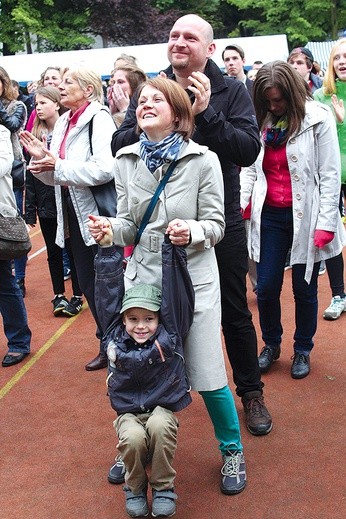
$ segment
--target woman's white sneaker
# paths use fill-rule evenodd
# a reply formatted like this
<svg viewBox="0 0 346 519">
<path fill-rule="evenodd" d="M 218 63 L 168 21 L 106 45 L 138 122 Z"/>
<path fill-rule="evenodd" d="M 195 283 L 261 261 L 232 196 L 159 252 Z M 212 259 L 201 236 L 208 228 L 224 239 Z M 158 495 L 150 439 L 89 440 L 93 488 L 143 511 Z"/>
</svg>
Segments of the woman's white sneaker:
<svg viewBox="0 0 346 519">
<path fill-rule="evenodd" d="M 329 320 L 334 320 L 338 319 L 343 312 L 346 312 L 346 297 L 337 296 L 333 296 L 331 300 L 331 303 L 328 308 L 324 311 L 323 316 L 324 319 Z"/>
</svg>

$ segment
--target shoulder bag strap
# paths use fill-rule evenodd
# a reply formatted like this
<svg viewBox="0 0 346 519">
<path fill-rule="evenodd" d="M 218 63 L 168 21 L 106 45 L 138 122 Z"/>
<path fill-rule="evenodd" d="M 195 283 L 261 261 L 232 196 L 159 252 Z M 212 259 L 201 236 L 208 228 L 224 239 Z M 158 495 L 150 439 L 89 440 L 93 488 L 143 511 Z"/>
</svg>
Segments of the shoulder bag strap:
<svg viewBox="0 0 346 519">
<path fill-rule="evenodd" d="M 91 155 L 93 155 L 92 136 L 93 132 L 93 122 L 94 116 L 90 119 L 89 123 L 88 132 L 89 137 L 89 141 L 90 151 Z"/>
<path fill-rule="evenodd" d="M 91 155 L 93 155 L 92 137 L 93 133 L 93 121 L 96 114 L 94 114 L 90 120 L 89 123 L 88 132 L 89 138 L 89 142 Z M 107 111 L 108 113 L 108 110 L 101 108 L 100 112 L 101 111 Z"/>
<path fill-rule="evenodd" d="M 146 210 L 139 228 L 135 239 L 134 246 L 136 246 L 139 242 L 142 234 L 149 221 L 154 209 L 160 195 L 167 183 L 177 163 L 176 161 L 173 161 L 168 168 L 165 175 L 164 175 L 159 184 Z"/>
</svg>

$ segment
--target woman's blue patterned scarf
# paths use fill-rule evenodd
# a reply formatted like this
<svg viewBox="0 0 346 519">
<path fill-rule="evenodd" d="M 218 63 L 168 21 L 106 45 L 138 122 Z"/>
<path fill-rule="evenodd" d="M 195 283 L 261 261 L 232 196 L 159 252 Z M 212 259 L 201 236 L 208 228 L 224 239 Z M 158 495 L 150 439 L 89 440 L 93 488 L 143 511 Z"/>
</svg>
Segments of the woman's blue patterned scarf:
<svg viewBox="0 0 346 519">
<path fill-rule="evenodd" d="M 276 123 L 273 122 L 272 126 L 265 128 L 264 129 L 262 134 L 264 142 L 268 146 L 276 148 L 286 141 L 288 126 L 287 117 L 283 116 L 276 121 Z"/>
<path fill-rule="evenodd" d="M 182 135 L 175 132 L 169 135 L 159 142 L 152 142 L 148 140 L 148 138 L 143 131 L 140 135 L 140 156 L 150 171 L 154 173 L 156 169 L 166 162 L 170 162 L 176 160 L 184 143 Z"/>
</svg>

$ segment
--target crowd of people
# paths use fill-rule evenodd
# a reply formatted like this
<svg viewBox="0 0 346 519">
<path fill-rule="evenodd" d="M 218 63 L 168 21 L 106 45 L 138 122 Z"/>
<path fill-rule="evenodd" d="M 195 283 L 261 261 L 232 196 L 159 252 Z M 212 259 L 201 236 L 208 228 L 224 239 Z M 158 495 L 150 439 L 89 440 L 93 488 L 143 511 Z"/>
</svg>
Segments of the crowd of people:
<svg viewBox="0 0 346 519">
<path fill-rule="evenodd" d="M 177 19 L 170 32 L 167 50 L 169 66 L 155 78 L 148 78 L 132 56 L 122 55 L 116 59 L 107 88 L 94 70 L 82 67 L 48 67 L 21 100 L 5 70 L 0 68 L 0 211 L 13 215 L 19 210 L 29 226 L 40 224 L 46 247 L 53 294 L 53 315 L 71 317 L 81 312 L 84 296 L 95 322 L 100 351 L 85 367 L 88 372 L 108 367 L 108 394 L 117 416 L 114 423 L 118 440 L 116 457 L 107 477 L 111 483 L 124 483 L 125 505 L 129 517 L 141 517 L 149 514 L 148 485 L 152 488 L 152 516 L 171 517 L 176 510 L 174 457 L 178 423 L 175 412 L 189 405 L 192 391 L 200 392 L 212 423 L 222 459 L 220 489 L 226 496 L 243 492 L 248 477 L 236 406 L 227 379 L 221 330 L 237 394 L 241 400 L 247 429 L 255 436 L 269 435 L 274 423 L 265 402 L 261 377 L 281 355 L 282 330 L 280 298 L 287 258 L 292 268 L 292 287 L 296 309 L 291 375 L 294 380 L 309 376 L 318 316 L 318 278 L 321 260 L 326 262 L 332 296 L 331 304 L 323 313 L 324 319 L 337 320 L 346 309 L 342 250 L 346 242 L 343 223 L 346 188 L 345 128 L 346 40 L 342 39 L 333 47 L 324 79 L 318 76 L 311 51 L 304 47 L 293 48 L 286 61 L 254 62 L 252 77 L 244 71 L 245 55 L 240 45 L 230 44 L 223 50 L 224 74 L 212 59 L 216 49 L 211 25 L 200 16 L 189 14 Z M 24 303 L 25 257 L 15 263 L 0 259 L 0 311 L 9 346 L 1 366 L 18 365 L 30 352 L 31 336 Z M 248 269 L 257 300 L 263 346 L 259 355 L 256 332 L 246 298 Z M 11 172 L 14 158 L 27 163 L 26 182 L 18 192 L 12 190 Z M 63 249 L 67 251 L 72 281 L 72 297 L 65 296 Z M 113 192 L 118 199 L 105 210 L 96 193 L 101 186 L 104 200 Z"/>
</svg>

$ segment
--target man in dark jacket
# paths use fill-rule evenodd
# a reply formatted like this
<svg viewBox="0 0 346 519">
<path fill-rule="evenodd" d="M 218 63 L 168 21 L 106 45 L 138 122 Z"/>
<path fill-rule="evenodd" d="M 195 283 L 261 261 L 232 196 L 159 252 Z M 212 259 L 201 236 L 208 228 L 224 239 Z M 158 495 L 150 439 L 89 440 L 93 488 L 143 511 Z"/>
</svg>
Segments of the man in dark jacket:
<svg viewBox="0 0 346 519">
<path fill-rule="evenodd" d="M 187 15 L 178 19 L 171 30 L 168 45 L 168 58 L 171 64 L 164 72 L 167 77 L 173 79 L 182 85 L 190 95 L 196 127 L 193 139 L 198 143 L 207 146 L 218 155 L 222 167 L 225 191 L 225 213 L 226 227 L 225 236 L 216 248 L 221 284 L 222 324 L 228 357 L 232 366 L 236 392 L 241 397 L 246 417 L 247 427 L 252 434 L 261 435 L 269 433 L 272 428 L 272 419 L 264 403 L 261 378 L 257 356 L 257 338 L 246 296 L 246 279 L 248 260 L 247 244 L 244 223 L 240 210 L 240 193 L 239 166 L 249 166 L 255 161 L 260 149 L 259 133 L 251 100 L 245 86 L 235 78 L 225 77 L 215 63 L 210 59 L 215 51 L 212 26 L 197 15 Z M 114 155 L 122 147 L 137 141 L 135 109 L 137 105 L 137 97 L 133 96 L 124 122 L 118 131 L 113 135 L 112 150 Z"/>
</svg>

